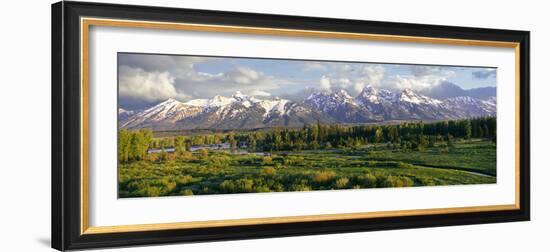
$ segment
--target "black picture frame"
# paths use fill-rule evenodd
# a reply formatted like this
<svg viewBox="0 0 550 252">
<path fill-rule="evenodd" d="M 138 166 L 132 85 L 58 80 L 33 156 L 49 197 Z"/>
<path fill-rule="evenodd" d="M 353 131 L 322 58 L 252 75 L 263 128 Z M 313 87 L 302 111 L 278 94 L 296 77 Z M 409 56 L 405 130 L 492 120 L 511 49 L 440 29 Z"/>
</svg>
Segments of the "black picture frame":
<svg viewBox="0 0 550 252">
<path fill-rule="evenodd" d="M 530 142 L 529 43 L 530 35 L 528 31 L 505 30 L 401 23 L 352 20 L 217 11 L 95 3 L 65 2 L 52 4 L 52 164 L 52 205 L 52 247 L 59 250 L 66 250 L 165 243 L 245 239 L 382 230 L 521 221 L 528 221 L 530 217 Z M 323 221 L 297 222 L 290 223 L 183 229 L 95 234 L 81 234 L 81 172 L 78 168 L 81 162 L 80 121 L 81 116 L 80 103 L 80 30 L 79 19 L 86 16 L 134 20 L 132 19 L 166 22 L 177 22 L 290 29 L 309 30 L 424 37 L 513 42 L 519 43 L 520 56 L 519 61 L 519 122 L 520 128 L 519 159 L 519 209 L 511 210 L 424 215 Z"/>
</svg>

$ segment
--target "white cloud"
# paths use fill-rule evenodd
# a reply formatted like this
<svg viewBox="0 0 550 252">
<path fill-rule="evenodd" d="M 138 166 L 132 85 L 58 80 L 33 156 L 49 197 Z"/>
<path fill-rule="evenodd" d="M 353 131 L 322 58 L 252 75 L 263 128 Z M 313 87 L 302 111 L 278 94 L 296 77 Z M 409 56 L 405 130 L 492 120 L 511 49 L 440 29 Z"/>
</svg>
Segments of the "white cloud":
<svg viewBox="0 0 550 252">
<path fill-rule="evenodd" d="M 237 83 L 242 84 L 250 84 L 259 79 L 263 74 L 255 71 L 255 70 L 246 67 L 242 67 L 238 66 L 240 67 L 236 67 L 233 71 L 228 73 L 227 76 L 232 80 Z"/>
<path fill-rule="evenodd" d="M 121 66 L 119 70 L 119 96 L 124 97 L 135 98 L 144 100 L 148 102 L 152 102 L 173 97 L 182 97 L 184 96 L 183 92 L 177 92 L 174 83 L 175 78 L 169 72 L 158 72 L 160 71 L 147 72 L 140 68 L 133 68 L 126 66 Z"/>
<path fill-rule="evenodd" d="M 253 90 L 249 92 L 249 95 L 254 96 L 260 96 L 267 97 L 272 95 L 268 92 L 260 90 Z"/>
<path fill-rule="evenodd" d="M 327 70 L 327 66 L 324 64 L 320 62 L 312 62 L 308 61 L 308 62 L 303 63 L 303 65 L 302 69 L 305 71 L 325 71 Z"/>
<path fill-rule="evenodd" d="M 363 68 L 363 71 L 366 75 L 366 80 L 368 84 L 375 86 L 380 86 L 381 82 L 384 77 L 385 71 L 384 67 L 383 67 L 379 65 L 374 65 L 376 66 L 367 66 Z"/>
<path fill-rule="evenodd" d="M 320 88 L 323 90 L 330 90 L 331 86 L 331 84 L 330 79 L 326 76 L 322 76 L 320 80 Z"/>
<path fill-rule="evenodd" d="M 296 65 L 302 73 L 288 73 L 274 76 L 260 72 L 261 68 L 250 67 L 241 65 L 231 59 L 204 57 L 134 54 L 119 54 L 120 76 L 120 97 L 136 98 L 129 102 L 135 104 L 147 102 L 149 103 L 170 97 L 185 100 L 199 98 L 210 98 L 216 95 L 229 95 L 238 90 L 253 96 L 269 96 L 288 91 L 290 93 L 295 91 L 318 80 L 318 87 L 323 90 L 331 90 L 344 89 L 352 95 L 356 95 L 363 90 L 366 85 L 371 85 L 383 88 L 398 89 L 410 88 L 416 90 L 420 90 L 434 86 L 456 74 L 447 67 L 408 65 L 393 66 L 389 68 L 383 64 L 364 64 L 305 61 Z"/>
<path fill-rule="evenodd" d="M 344 73 L 352 71 L 355 68 L 351 65 L 347 64 L 339 64 L 337 65 L 338 67 L 340 72 L 344 72 Z"/>
<path fill-rule="evenodd" d="M 398 89 L 402 89 L 409 88 L 415 90 L 429 89 L 437 85 L 443 81 L 445 81 L 457 74 L 453 71 L 449 70 L 441 70 L 435 71 L 429 70 L 431 71 L 426 71 L 421 74 L 418 74 L 419 72 L 413 75 L 395 75 L 385 81 L 385 85 L 391 88 Z"/>
<path fill-rule="evenodd" d="M 365 83 L 363 82 L 362 82 L 359 81 L 355 82 L 353 86 L 353 90 L 357 93 L 359 93 L 364 89 L 365 85 Z"/>
<path fill-rule="evenodd" d="M 156 76 L 162 73 L 172 77 L 163 81 L 159 76 L 155 81 L 158 86 L 154 86 L 151 82 L 140 81 L 145 85 L 140 91 L 121 88 L 121 97 L 134 99 L 125 99 L 125 101 L 138 105 L 144 101 L 149 103 L 163 99 L 167 96 L 184 100 L 199 98 L 210 98 L 216 95 L 229 95 L 237 91 L 241 91 L 247 94 L 270 95 L 271 90 L 276 90 L 289 85 L 298 85 L 294 82 L 280 77 L 270 76 L 251 68 L 240 65 L 233 65 L 229 68 L 219 72 L 205 71 L 196 67 L 196 63 L 208 61 L 214 64 L 220 59 L 204 57 L 198 57 L 162 55 L 128 54 L 120 54 L 119 59 L 120 69 L 141 69 L 141 71 L 126 71 L 126 78 L 121 74 L 120 79 L 125 78 L 124 83 L 133 83 L 133 89 L 137 88 L 138 79 L 144 79 L 148 72 L 151 76 Z M 146 95 L 144 90 L 152 91 Z M 227 62 L 222 63 L 227 66 Z M 130 81 L 133 78 L 137 80 Z"/>
</svg>

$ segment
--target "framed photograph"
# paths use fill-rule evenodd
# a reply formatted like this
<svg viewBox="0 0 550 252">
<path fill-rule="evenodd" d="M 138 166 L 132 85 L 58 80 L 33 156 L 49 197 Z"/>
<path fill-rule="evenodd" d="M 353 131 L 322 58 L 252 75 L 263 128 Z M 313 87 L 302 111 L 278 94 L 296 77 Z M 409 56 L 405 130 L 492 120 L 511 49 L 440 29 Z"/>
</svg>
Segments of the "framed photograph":
<svg viewBox="0 0 550 252">
<path fill-rule="evenodd" d="M 52 248 L 63 250 L 164 243 L 239 239 L 457 225 L 529 220 L 529 31 L 520 31 L 260 14 L 92 3 L 60 2 L 52 5 Z"/>
</svg>

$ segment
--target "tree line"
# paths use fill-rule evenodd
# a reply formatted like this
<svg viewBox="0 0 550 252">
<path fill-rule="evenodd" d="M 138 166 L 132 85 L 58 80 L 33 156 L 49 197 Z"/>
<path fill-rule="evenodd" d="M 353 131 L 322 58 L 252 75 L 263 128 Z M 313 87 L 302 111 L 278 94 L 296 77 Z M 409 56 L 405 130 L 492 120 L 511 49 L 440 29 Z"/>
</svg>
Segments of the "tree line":
<svg viewBox="0 0 550 252">
<path fill-rule="evenodd" d="M 250 133 L 240 137 L 238 141 L 246 141 L 250 149 L 257 149 L 267 151 L 277 151 L 311 149 L 342 147 L 355 147 L 371 143 L 389 143 L 404 146 L 408 145 L 412 148 L 425 147 L 443 140 L 450 142 L 452 138 L 485 138 L 496 139 L 496 117 L 487 117 L 448 121 L 443 121 L 430 123 L 418 122 L 410 122 L 393 125 L 364 125 L 354 126 L 332 125 L 315 125 L 305 126 L 301 129 L 283 129 L 275 128 L 270 132 L 264 133 L 260 132 Z"/>
<path fill-rule="evenodd" d="M 357 147 L 374 143 L 387 143 L 400 148 L 407 148 L 420 150 L 426 147 L 433 147 L 437 141 L 445 141 L 448 145 L 452 145 L 452 138 L 483 138 L 496 140 L 496 117 L 490 117 L 476 118 L 426 123 L 422 122 L 408 122 L 400 124 L 382 125 L 358 125 L 354 126 L 340 125 L 325 125 L 321 124 L 305 125 L 301 128 L 297 129 L 277 127 L 269 130 L 254 131 L 237 133 L 234 132 L 192 136 L 167 137 L 158 139 L 154 138 L 151 130 L 145 129 L 130 131 L 123 129 L 119 131 L 118 141 L 119 147 L 119 161 L 141 160 L 145 158 L 148 149 L 175 148 L 176 152 L 185 152 L 190 150 L 191 146 L 196 146 L 226 143 L 230 145 L 230 149 L 245 148 L 251 151 L 288 151 L 326 149 L 348 147 Z"/>
</svg>

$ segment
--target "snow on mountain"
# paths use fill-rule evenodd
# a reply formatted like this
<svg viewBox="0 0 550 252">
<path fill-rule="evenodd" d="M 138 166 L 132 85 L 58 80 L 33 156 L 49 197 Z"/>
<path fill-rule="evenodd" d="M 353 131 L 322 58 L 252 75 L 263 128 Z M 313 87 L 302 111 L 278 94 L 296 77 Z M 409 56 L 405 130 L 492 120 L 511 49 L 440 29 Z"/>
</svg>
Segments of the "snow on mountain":
<svg viewBox="0 0 550 252">
<path fill-rule="evenodd" d="M 496 107 L 497 101 L 495 96 L 491 96 L 493 97 L 490 97 L 484 100 L 483 101 L 488 104 Z"/>
<path fill-rule="evenodd" d="M 336 92 L 329 92 L 325 91 L 313 93 L 308 97 L 306 98 L 305 103 L 316 109 L 321 110 L 327 112 L 337 109 L 339 107 L 348 105 L 357 106 L 354 100 L 345 90 L 342 89 Z"/>
<path fill-rule="evenodd" d="M 264 118 L 268 117 L 271 114 L 285 115 L 288 111 L 285 108 L 286 105 L 290 103 L 290 101 L 285 99 L 276 99 L 274 100 L 263 100 L 258 102 L 258 105 L 262 107 L 265 111 L 264 116 Z"/>
<path fill-rule="evenodd" d="M 135 111 L 130 110 L 126 110 L 122 108 L 119 108 L 118 110 L 118 114 L 119 124 L 121 124 L 125 122 L 128 118 L 135 114 Z"/>
<path fill-rule="evenodd" d="M 426 96 L 419 94 L 415 93 L 413 90 L 406 88 L 401 93 L 398 98 L 400 102 L 405 102 L 417 104 L 425 104 L 436 105 L 441 104 L 441 101 L 436 99 L 430 98 Z"/>
<path fill-rule="evenodd" d="M 454 112 L 454 117 L 459 118 L 477 117 L 486 116 L 496 116 L 496 101 L 493 99 L 486 100 L 482 100 L 475 98 L 467 96 L 461 96 L 459 97 L 455 97 L 444 100 L 442 106 L 446 109 Z"/>
<path fill-rule="evenodd" d="M 377 104 L 391 102 L 395 100 L 395 96 L 391 91 L 384 89 L 378 89 L 370 85 L 367 85 L 362 91 L 359 95 L 355 98 L 356 102 L 362 105 L 373 104 Z"/>
<path fill-rule="evenodd" d="M 368 122 L 376 120 L 370 111 L 359 104 L 343 89 L 332 93 L 325 91 L 311 94 L 303 103 L 318 111 L 322 111 L 339 122 L 351 123 L 356 122 Z"/>
<path fill-rule="evenodd" d="M 134 114 L 134 111 L 130 110 L 126 110 L 122 108 L 119 108 L 118 111 L 118 115 L 121 116 L 130 116 Z"/>
<path fill-rule="evenodd" d="M 333 121 L 323 119 L 321 115 L 302 105 L 288 100 L 279 98 L 262 100 L 256 98 L 239 92 L 237 92 L 230 97 L 217 95 L 210 99 L 195 99 L 183 103 L 173 99 L 169 99 L 143 111 L 127 118 L 121 125 L 122 128 L 138 128 L 149 127 L 158 130 L 187 129 L 200 128 L 218 128 L 222 129 L 231 128 L 251 128 L 262 127 L 266 125 L 275 126 L 284 125 L 301 126 L 305 123 L 313 123 L 318 121 L 327 122 Z"/>
<path fill-rule="evenodd" d="M 173 123 L 184 118 L 192 116 L 202 111 L 201 107 L 182 103 L 174 99 L 171 98 L 154 106 L 141 112 L 129 117 L 127 121 L 122 124 L 122 127 L 127 128 L 140 127 L 144 125 L 149 125 L 157 123 L 162 124 L 168 124 Z"/>
<path fill-rule="evenodd" d="M 208 99 L 196 99 L 185 102 L 180 102 L 174 99 L 169 99 L 142 111 L 129 111 L 119 108 L 119 125 L 123 128 L 152 128 L 156 130 L 166 130 L 210 128 L 225 129 L 288 126 L 298 127 L 306 124 L 319 123 L 358 123 L 379 122 L 389 120 L 443 120 L 496 115 L 496 97 L 491 97 L 484 100 L 467 96 L 454 97 L 441 100 L 422 95 L 410 89 L 405 89 L 400 92 L 393 92 L 383 89 L 378 89 L 369 85 L 363 89 L 358 96 L 352 97 L 344 90 L 315 92 L 311 94 L 302 102 L 298 102 L 280 98 L 268 99 L 259 99 L 236 91 L 231 97 L 218 95 Z"/>
</svg>

